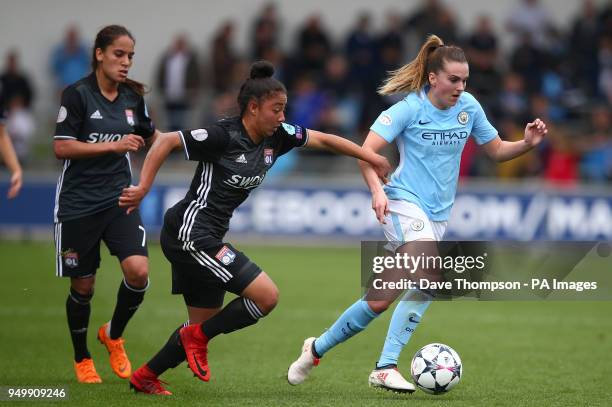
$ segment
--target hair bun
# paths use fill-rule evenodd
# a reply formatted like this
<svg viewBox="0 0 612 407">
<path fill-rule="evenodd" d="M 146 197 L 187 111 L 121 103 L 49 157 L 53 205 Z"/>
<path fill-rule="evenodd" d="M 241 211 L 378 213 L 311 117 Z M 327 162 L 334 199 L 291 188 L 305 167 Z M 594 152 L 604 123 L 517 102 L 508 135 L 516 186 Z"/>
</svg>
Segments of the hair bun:
<svg viewBox="0 0 612 407">
<path fill-rule="evenodd" d="M 267 78 L 272 77 L 274 73 L 274 66 L 268 61 L 262 60 L 256 62 L 252 64 L 250 71 L 250 79 Z"/>
</svg>

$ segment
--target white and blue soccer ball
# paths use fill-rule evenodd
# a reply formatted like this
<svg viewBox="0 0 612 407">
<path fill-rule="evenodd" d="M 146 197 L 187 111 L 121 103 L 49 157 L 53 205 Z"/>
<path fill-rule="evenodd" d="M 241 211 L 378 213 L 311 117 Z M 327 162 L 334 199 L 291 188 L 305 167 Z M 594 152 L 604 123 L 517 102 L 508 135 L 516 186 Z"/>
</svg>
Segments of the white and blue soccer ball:
<svg viewBox="0 0 612 407">
<path fill-rule="evenodd" d="M 425 346 L 415 353 L 411 365 L 411 375 L 416 385 L 422 390 L 430 394 L 436 395 L 445 393 L 452 389 L 460 380 L 463 372 L 461 359 L 455 350 L 446 345 L 438 343 L 433 343 Z"/>
</svg>

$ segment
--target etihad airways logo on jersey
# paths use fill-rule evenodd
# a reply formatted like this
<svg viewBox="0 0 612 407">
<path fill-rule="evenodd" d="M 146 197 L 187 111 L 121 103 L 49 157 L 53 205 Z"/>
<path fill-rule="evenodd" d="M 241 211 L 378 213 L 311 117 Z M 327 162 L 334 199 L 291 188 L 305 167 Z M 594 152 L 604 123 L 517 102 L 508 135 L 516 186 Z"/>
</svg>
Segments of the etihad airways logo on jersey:
<svg viewBox="0 0 612 407">
<path fill-rule="evenodd" d="M 468 132 L 464 131 L 438 131 L 440 132 L 435 131 L 433 132 L 423 132 L 421 135 L 422 139 L 427 141 L 431 141 L 433 143 L 430 145 L 453 145 L 462 143 L 469 136 Z"/>
<path fill-rule="evenodd" d="M 114 142 L 121 140 L 125 135 L 120 134 L 104 133 L 99 133 L 95 132 L 90 134 L 89 133 L 88 139 L 85 141 L 88 143 Z"/>
<path fill-rule="evenodd" d="M 230 178 L 222 182 L 234 188 L 241 189 L 245 189 L 249 190 L 258 187 L 263 181 L 265 177 L 265 172 L 263 175 L 259 176 L 244 177 L 240 175 L 234 175 Z"/>
</svg>

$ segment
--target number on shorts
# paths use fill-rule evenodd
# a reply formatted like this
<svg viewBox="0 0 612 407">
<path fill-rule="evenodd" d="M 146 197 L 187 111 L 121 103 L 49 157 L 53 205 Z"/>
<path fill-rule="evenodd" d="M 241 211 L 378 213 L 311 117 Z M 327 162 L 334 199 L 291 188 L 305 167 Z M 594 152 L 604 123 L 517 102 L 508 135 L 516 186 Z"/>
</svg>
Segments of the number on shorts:
<svg viewBox="0 0 612 407">
<path fill-rule="evenodd" d="M 145 228 L 141 225 L 139 225 L 139 229 L 141 229 L 143 233 L 143 236 L 141 246 L 144 247 L 145 247 L 146 237 L 146 232 Z"/>
</svg>

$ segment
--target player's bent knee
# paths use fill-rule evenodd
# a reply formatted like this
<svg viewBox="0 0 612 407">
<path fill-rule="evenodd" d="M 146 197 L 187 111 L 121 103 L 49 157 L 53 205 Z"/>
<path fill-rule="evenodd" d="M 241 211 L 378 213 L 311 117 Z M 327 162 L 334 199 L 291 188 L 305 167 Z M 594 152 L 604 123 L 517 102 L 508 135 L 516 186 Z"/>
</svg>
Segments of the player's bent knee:
<svg viewBox="0 0 612 407">
<path fill-rule="evenodd" d="M 278 303 L 279 297 L 279 292 L 278 288 L 274 285 L 275 286 L 269 288 L 262 296 L 255 301 L 259 309 L 266 315 L 270 313 L 274 309 Z"/>
<path fill-rule="evenodd" d="M 278 302 L 279 294 L 279 290 L 275 284 L 265 272 L 261 272 L 242 292 L 242 296 L 247 298 L 254 302 L 263 314 L 265 315 L 272 311 Z"/>
<path fill-rule="evenodd" d="M 79 287 L 80 288 L 71 287 L 71 291 L 75 291 L 74 292 L 79 294 L 80 295 L 89 297 L 93 297 L 94 293 L 94 288 L 93 286 L 89 288 L 85 288 Z"/>
<path fill-rule="evenodd" d="M 73 290 L 77 293 L 84 296 L 92 297 L 94 293 L 95 282 L 95 278 L 87 278 L 83 279 L 75 278 L 71 279 L 71 290 Z"/>
<path fill-rule="evenodd" d="M 148 262 L 146 257 L 142 256 L 132 256 L 123 260 L 121 263 L 125 278 L 128 284 L 135 287 L 143 287 L 147 285 L 149 273 L 148 266 Z"/>
<path fill-rule="evenodd" d="M 148 282 L 148 269 L 142 270 L 136 270 L 129 272 L 125 272 L 125 278 L 127 282 L 130 286 L 135 287 L 141 288 L 147 286 Z"/>
<path fill-rule="evenodd" d="M 379 314 L 387 310 L 391 304 L 391 302 L 389 301 L 368 301 L 368 305 L 372 311 L 378 314 Z"/>
</svg>

